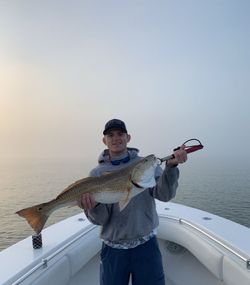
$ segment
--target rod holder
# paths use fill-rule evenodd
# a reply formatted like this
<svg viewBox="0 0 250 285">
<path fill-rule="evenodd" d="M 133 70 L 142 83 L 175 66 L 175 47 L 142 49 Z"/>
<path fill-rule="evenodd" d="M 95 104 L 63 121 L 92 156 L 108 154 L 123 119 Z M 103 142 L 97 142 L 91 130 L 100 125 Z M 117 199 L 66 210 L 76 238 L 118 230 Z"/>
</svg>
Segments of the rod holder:
<svg viewBox="0 0 250 285">
<path fill-rule="evenodd" d="M 40 233 L 36 235 L 32 235 L 32 245 L 34 249 L 40 249 L 42 246 L 42 237 L 41 233 Z"/>
</svg>

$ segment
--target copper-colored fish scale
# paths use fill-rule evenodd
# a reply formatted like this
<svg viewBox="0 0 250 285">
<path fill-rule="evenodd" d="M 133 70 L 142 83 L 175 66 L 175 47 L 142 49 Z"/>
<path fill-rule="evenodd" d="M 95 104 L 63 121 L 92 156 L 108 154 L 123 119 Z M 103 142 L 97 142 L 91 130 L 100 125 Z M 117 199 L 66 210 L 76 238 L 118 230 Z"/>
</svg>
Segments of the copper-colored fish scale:
<svg viewBox="0 0 250 285">
<path fill-rule="evenodd" d="M 61 193 L 57 196 L 55 200 L 74 200 L 78 197 L 85 193 L 92 193 L 92 194 L 100 192 L 122 192 L 127 190 L 127 185 L 129 181 L 130 168 L 126 168 L 121 170 L 98 177 L 88 177 L 77 181 L 69 186 Z"/>
</svg>

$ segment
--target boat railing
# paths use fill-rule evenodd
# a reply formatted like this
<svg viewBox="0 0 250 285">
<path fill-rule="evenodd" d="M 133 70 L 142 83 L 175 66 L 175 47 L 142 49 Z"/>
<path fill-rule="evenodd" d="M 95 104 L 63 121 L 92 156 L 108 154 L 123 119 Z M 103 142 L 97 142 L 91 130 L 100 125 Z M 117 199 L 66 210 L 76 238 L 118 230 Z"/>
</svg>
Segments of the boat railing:
<svg viewBox="0 0 250 285">
<path fill-rule="evenodd" d="M 186 225 L 187 226 L 204 235 L 211 240 L 222 247 L 241 260 L 246 264 L 246 267 L 249 271 L 250 269 L 250 259 L 237 251 L 225 243 L 214 236 L 210 233 L 201 228 L 193 223 L 185 219 L 161 213 L 159 216 L 178 222 L 180 224 Z"/>
</svg>

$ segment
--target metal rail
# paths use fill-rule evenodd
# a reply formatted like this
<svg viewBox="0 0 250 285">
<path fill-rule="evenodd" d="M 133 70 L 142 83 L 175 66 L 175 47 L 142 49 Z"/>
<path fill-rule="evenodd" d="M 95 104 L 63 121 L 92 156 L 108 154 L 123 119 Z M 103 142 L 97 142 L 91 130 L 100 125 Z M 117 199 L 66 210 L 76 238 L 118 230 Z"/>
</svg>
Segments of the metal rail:
<svg viewBox="0 0 250 285">
<path fill-rule="evenodd" d="M 245 262 L 246 266 L 247 269 L 250 270 L 250 259 L 244 256 L 229 246 L 224 243 L 220 240 L 204 230 L 195 225 L 187 220 L 173 216 L 168 215 L 164 214 L 161 214 L 158 216 L 162 216 L 168 219 L 179 222 L 181 224 L 182 224 L 186 225 L 195 230 L 201 233 L 207 237 L 211 240 L 218 244 L 222 247 L 224 248 L 231 253 L 236 256 L 244 262 Z"/>
<path fill-rule="evenodd" d="M 57 255 L 62 252 L 74 243 L 92 230 L 98 226 L 94 225 L 89 225 L 87 229 L 70 241 L 63 246 L 47 257 L 41 260 L 37 265 L 32 268 L 18 279 L 14 282 L 13 281 L 12 285 L 19 285 L 36 271 L 39 269 L 43 269 L 47 268 L 48 264 L 48 262 L 54 258 Z"/>
</svg>

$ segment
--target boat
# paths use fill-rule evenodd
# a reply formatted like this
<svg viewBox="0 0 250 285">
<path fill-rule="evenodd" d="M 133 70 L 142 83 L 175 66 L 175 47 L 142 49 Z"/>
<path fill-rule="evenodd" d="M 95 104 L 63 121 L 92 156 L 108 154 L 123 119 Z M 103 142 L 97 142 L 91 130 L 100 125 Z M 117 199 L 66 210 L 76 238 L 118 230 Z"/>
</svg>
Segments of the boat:
<svg viewBox="0 0 250 285">
<path fill-rule="evenodd" d="M 165 203 L 157 201 L 157 210 L 160 222 L 157 235 L 158 240 L 163 260 L 166 281 L 167 285 L 220 285 L 250 285 L 250 229 L 244 226 L 210 213 L 197 209 L 171 202 Z M 25 285 L 29 284 L 36 285 L 43 285 L 47 284 L 60 285 L 99 285 L 99 270 L 101 243 L 99 236 L 100 230 L 99 226 L 91 224 L 82 212 L 46 228 L 42 232 L 42 248 L 33 249 L 31 236 L 0 252 L 0 285 Z"/>
</svg>

